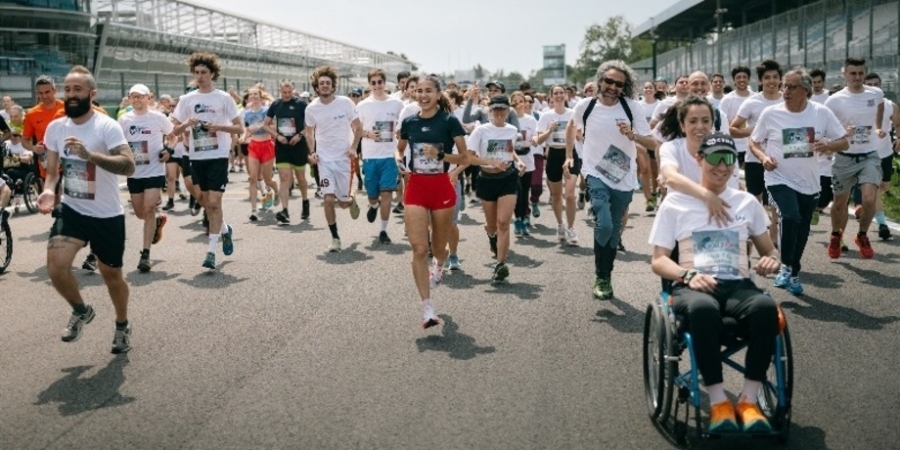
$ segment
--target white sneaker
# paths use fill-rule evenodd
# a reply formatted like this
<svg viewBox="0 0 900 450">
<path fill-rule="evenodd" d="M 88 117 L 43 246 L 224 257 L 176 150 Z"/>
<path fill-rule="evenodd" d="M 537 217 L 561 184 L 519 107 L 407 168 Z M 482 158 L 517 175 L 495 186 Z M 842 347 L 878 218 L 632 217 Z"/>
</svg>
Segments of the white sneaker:
<svg viewBox="0 0 900 450">
<path fill-rule="evenodd" d="M 438 325 L 440 323 L 433 307 L 429 301 L 424 302 L 423 321 L 423 328 L 426 329 Z"/>
<path fill-rule="evenodd" d="M 329 249 L 329 252 L 336 253 L 341 251 L 341 243 L 340 239 L 334 238 L 331 245 Z"/>
<path fill-rule="evenodd" d="M 436 259 L 434 259 L 429 273 L 430 289 L 433 290 L 437 288 L 441 284 L 442 280 L 443 272 L 443 268 L 439 266 Z"/>
<path fill-rule="evenodd" d="M 561 241 L 565 241 L 566 239 L 566 230 L 565 225 L 561 224 L 558 224 L 557 235 L 558 240 Z"/>
<path fill-rule="evenodd" d="M 578 238 L 573 228 L 572 228 L 565 230 L 565 238 L 568 245 L 573 246 L 577 246 L 578 244 Z"/>
</svg>

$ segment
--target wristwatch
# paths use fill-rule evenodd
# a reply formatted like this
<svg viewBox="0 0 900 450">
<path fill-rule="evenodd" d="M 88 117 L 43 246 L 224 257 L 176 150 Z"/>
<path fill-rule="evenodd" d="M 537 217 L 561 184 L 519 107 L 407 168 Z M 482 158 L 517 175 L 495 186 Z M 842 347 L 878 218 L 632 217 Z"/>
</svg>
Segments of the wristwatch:
<svg viewBox="0 0 900 450">
<path fill-rule="evenodd" d="M 682 283 L 686 286 L 689 286 L 690 281 L 697 275 L 701 273 L 695 269 L 689 269 L 683 278 L 684 279 L 684 283 Z"/>
<path fill-rule="evenodd" d="M 438 161 L 442 161 L 445 157 L 445 152 L 443 151 L 439 151 L 436 158 Z"/>
</svg>

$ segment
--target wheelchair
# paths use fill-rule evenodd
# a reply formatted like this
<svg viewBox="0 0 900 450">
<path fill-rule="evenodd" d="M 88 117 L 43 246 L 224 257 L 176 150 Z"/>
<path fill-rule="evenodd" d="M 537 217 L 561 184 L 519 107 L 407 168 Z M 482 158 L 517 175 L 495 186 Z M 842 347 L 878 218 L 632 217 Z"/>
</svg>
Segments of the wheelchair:
<svg viewBox="0 0 900 450">
<path fill-rule="evenodd" d="M 783 444 L 788 440 L 791 420 L 791 400 L 793 385 L 793 363 L 790 336 L 782 309 L 778 306 L 779 330 L 773 359 L 758 395 L 758 405 L 772 427 L 772 431 L 767 433 L 712 433 L 704 428 L 701 413 L 702 401 L 699 370 L 695 358 L 692 337 L 682 317 L 676 316 L 670 302 L 670 294 L 664 291 L 656 301 L 649 304 L 646 309 L 643 334 L 643 373 L 645 392 L 650 418 L 663 433 L 682 446 L 687 444 L 693 408 L 694 423 L 692 436 L 697 439 L 744 438 L 772 438 Z M 743 374 L 745 368 L 733 358 L 748 346 L 740 333 L 737 320 L 730 317 L 723 317 L 722 346 L 721 355 L 723 364 Z M 690 363 L 682 370 L 679 366 L 686 358 Z"/>
<path fill-rule="evenodd" d="M 15 168 L 6 166 L 12 159 L 5 148 L 0 150 L 0 174 L 12 191 L 10 199 L 10 203 L 15 213 L 19 212 L 22 203 L 30 213 L 36 213 L 38 209 L 37 201 L 38 197 L 43 190 L 43 182 L 36 172 L 36 166 L 24 164 Z M 25 175 L 14 177 L 9 174 L 10 170 Z"/>
</svg>

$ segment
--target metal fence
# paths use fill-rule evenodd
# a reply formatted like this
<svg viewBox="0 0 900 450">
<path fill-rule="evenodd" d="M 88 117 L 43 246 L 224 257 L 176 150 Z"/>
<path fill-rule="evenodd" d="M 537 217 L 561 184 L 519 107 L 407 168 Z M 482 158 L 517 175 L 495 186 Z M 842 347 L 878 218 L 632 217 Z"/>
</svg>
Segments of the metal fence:
<svg viewBox="0 0 900 450">
<path fill-rule="evenodd" d="M 882 79 L 885 92 L 896 100 L 900 46 L 900 9 L 896 0 L 822 0 L 740 28 L 728 30 L 717 36 L 713 35 L 672 51 L 657 55 L 657 75 L 671 79 L 698 70 L 710 73 L 723 73 L 730 81 L 730 69 L 742 64 L 752 68 L 764 59 L 773 59 L 788 67 L 803 66 L 811 69 L 820 68 L 826 71 L 826 87 L 843 82 L 840 72 L 845 59 L 850 56 L 866 58 L 869 72 L 878 73 Z M 647 59 L 634 63 L 648 79 L 651 75 L 652 59 Z"/>
</svg>

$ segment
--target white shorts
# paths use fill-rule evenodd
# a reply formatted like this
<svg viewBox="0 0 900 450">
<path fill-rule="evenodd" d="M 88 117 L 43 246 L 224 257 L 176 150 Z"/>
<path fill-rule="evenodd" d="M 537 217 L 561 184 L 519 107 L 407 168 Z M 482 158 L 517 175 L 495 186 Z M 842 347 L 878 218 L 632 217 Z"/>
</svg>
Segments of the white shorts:
<svg viewBox="0 0 900 450">
<path fill-rule="evenodd" d="M 321 190 L 324 195 L 334 195 L 339 202 L 351 202 L 350 192 L 351 186 L 351 165 L 349 159 L 346 160 L 332 161 L 325 162 L 319 161 L 318 166 Z"/>
</svg>

